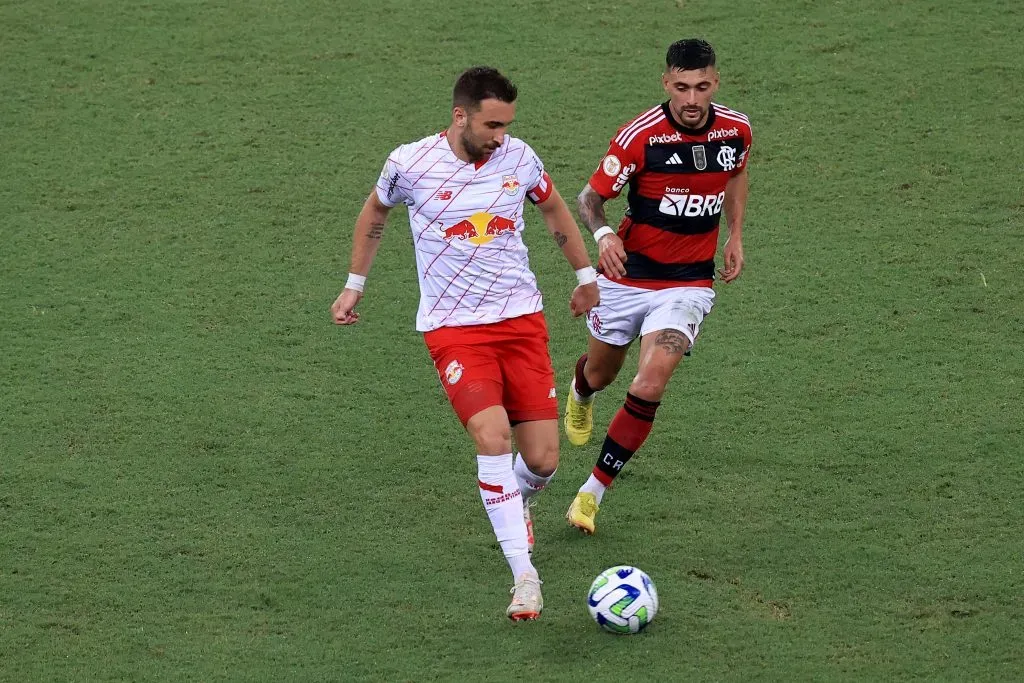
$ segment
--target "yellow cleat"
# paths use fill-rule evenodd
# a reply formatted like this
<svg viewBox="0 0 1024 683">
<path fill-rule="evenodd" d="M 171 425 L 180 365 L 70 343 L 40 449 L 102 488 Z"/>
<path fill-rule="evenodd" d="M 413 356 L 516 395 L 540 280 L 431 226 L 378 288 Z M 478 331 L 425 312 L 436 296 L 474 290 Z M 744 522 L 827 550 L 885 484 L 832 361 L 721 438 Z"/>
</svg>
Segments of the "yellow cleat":
<svg viewBox="0 0 1024 683">
<path fill-rule="evenodd" d="M 595 522 L 595 518 L 599 508 L 594 493 L 578 492 L 575 498 L 566 514 L 566 518 L 571 525 L 579 529 L 584 533 L 588 535 L 593 535 L 596 529 Z"/>
<path fill-rule="evenodd" d="M 589 442 L 593 429 L 593 396 L 587 403 L 581 403 L 574 398 L 574 382 L 568 393 L 564 423 L 565 432 L 571 444 L 578 446 L 584 446 Z"/>
</svg>

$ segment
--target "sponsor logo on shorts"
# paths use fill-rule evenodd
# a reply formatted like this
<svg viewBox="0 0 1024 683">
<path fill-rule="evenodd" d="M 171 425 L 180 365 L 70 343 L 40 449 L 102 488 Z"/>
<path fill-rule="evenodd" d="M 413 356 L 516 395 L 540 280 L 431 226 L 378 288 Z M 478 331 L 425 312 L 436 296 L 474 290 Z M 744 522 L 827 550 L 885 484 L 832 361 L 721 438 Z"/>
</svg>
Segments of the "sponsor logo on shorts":
<svg viewBox="0 0 1024 683">
<path fill-rule="evenodd" d="M 548 398 L 551 399 L 556 398 L 556 391 L 555 387 L 551 387 L 548 393 Z"/>
</svg>

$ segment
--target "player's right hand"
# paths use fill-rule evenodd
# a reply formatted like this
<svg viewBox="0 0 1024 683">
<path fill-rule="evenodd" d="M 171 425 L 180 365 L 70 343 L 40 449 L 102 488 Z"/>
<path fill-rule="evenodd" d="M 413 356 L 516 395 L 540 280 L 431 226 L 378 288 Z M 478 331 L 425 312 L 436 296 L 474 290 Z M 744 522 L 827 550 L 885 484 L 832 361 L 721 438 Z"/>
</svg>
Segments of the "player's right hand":
<svg viewBox="0 0 1024 683">
<path fill-rule="evenodd" d="M 612 279 L 619 279 L 626 275 L 625 264 L 627 257 L 622 240 L 616 235 L 610 234 L 603 236 L 598 244 L 599 250 L 599 257 L 598 261 L 602 274 Z"/>
<path fill-rule="evenodd" d="M 355 307 L 362 298 L 363 293 L 352 289 L 344 289 L 332 305 L 331 310 L 333 321 L 336 325 L 347 325 L 356 323 L 359 319 L 359 314 L 354 311 Z"/>
<path fill-rule="evenodd" d="M 590 311 L 594 307 L 600 303 L 600 294 L 597 282 L 592 282 L 588 284 L 577 286 L 574 290 L 570 300 L 570 311 L 573 317 L 578 317 Z"/>
</svg>

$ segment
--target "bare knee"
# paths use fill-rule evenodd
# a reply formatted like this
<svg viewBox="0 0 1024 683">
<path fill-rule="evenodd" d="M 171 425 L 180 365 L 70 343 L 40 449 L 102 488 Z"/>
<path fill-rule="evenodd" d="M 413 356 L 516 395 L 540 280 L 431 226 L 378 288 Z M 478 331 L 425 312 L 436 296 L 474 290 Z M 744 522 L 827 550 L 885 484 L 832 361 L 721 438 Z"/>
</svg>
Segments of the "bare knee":
<svg viewBox="0 0 1024 683">
<path fill-rule="evenodd" d="M 634 379 L 629 388 L 629 393 L 639 398 L 647 401 L 660 402 L 664 394 L 669 378 L 653 377 L 642 374 L 638 374 Z"/>
<path fill-rule="evenodd" d="M 476 444 L 479 455 L 499 455 L 509 453 L 511 449 L 511 429 L 507 420 L 489 419 L 477 419 L 480 415 L 472 417 L 465 427 Z"/>
<path fill-rule="evenodd" d="M 588 362 L 584 369 L 584 376 L 588 384 L 594 391 L 598 391 L 602 390 L 611 384 L 617 376 L 618 368 L 604 367 Z"/>
<path fill-rule="evenodd" d="M 541 446 L 535 446 L 522 453 L 525 462 L 530 471 L 539 476 L 546 477 L 550 476 L 554 473 L 558 466 L 559 460 L 559 450 L 557 442 L 550 444 L 545 444 Z"/>
</svg>

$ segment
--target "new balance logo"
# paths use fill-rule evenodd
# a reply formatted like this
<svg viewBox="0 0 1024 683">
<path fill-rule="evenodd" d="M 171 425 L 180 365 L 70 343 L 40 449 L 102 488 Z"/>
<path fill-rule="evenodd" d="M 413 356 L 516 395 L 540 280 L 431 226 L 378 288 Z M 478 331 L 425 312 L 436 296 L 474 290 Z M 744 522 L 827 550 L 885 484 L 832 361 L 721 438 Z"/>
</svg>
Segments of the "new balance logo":
<svg viewBox="0 0 1024 683">
<path fill-rule="evenodd" d="M 434 198 L 438 200 L 445 201 L 451 200 L 453 195 L 453 191 L 443 190 L 437 192 Z"/>
<path fill-rule="evenodd" d="M 673 153 L 670 158 L 666 161 L 666 165 L 679 165 L 683 164 L 683 160 L 681 158 L 677 153 Z"/>
</svg>

